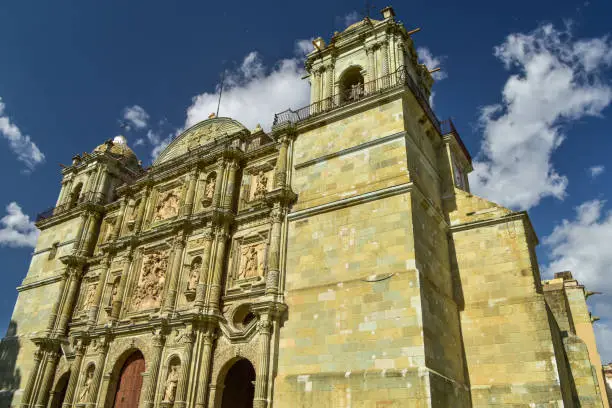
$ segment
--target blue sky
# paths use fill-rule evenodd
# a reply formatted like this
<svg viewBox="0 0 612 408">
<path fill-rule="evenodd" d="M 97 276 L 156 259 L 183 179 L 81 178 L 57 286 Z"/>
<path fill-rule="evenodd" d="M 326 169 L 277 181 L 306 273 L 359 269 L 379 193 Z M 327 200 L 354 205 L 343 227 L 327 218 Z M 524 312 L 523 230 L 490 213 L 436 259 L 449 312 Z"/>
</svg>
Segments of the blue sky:
<svg viewBox="0 0 612 408">
<path fill-rule="evenodd" d="M 304 48 L 314 36 L 329 37 L 363 14 L 363 2 L 292 2 L 112 1 L 93 3 L 80 1 L 46 2 L 3 2 L 0 8 L 0 180 L 0 255 L 4 266 L 0 297 L 0 331 L 8 323 L 16 297 L 16 290 L 26 273 L 36 234 L 31 222 L 37 213 L 53 205 L 60 188 L 60 163 L 69 163 L 73 154 L 88 151 L 120 132 L 119 121 L 125 119 L 132 125 L 125 136 L 146 165 L 176 131 L 205 118 L 214 108 L 220 72 L 227 68 L 229 86 L 219 114 L 232 116 L 253 128 L 258 123 L 269 128 L 273 113 L 308 103 L 307 83 L 300 81 Z M 471 178 L 474 192 L 513 208 L 528 210 L 541 243 L 537 253 L 544 278 L 557 270 L 569 269 L 592 289 L 609 293 L 590 299 L 592 310 L 603 319 L 595 325 L 603 359 L 612 361 L 612 280 L 608 278 L 612 261 L 612 214 L 609 153 L 611 149 L 612 53 L 611 30 L 612 3 L 603 0 L 571 1 L 458 2 L 442 0 L 424 5 L 405 1 L 391 4 L 406 28 L 423 28 L 414 38 L 423 62 L 442 69 L 434 88 L 434 108 L 441 119 L 452 117 L 478 167 Z M 374 2 L 373 18 L 387 3 Z"/>
</svg>

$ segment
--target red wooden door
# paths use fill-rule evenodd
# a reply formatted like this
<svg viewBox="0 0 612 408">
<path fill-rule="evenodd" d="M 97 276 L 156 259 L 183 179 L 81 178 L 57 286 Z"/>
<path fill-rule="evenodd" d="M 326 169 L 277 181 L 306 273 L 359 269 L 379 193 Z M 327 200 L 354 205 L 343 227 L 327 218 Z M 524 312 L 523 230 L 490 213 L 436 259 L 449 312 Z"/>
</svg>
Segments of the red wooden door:
<svg viewBox="0 0 612 408">
<path fill-rule="evenodd" d="M 121 371 L 114 402 L 114 408 L 137 408 L 138 406 L 143 380 L 142 373 L 145 368 L 145 363 L 143 355 L 139 352 L 135 352 L 126 361 Z"/>
</svg>

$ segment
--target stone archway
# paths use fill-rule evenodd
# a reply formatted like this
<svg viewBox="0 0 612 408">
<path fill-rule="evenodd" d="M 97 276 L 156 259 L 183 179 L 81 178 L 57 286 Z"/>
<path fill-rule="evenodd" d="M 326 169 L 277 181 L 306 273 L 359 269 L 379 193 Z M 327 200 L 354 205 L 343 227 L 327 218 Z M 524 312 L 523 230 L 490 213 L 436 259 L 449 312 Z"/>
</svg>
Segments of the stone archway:
<svg viewBox="0 0 612 408">
<path fill-rule="evenodd" d="M 71 372 L 66 372 L 61 376 L 57 382 L 52 394 L 52 398 L 49 407 L 52 408 L 61 408 L 64 401 Z"/>
<path fill-rule="evenodd" d="M 143 379 L 142 374 L 145 369 L 145 362 L 143 354 L 139 351 L 135 351 L 127 357 L 119 373 L 114 394 L 113 403 L 113 408 L 131 408 L 138 407 L 142 389 Z"/>
<path fill-rule="evenodd" d="M 245 359 L 240 359 L 233 364 L 225 376 L 221 408 L 252 408 L 255 388 L 255 369 L 249 360 Z"/>
</svg>

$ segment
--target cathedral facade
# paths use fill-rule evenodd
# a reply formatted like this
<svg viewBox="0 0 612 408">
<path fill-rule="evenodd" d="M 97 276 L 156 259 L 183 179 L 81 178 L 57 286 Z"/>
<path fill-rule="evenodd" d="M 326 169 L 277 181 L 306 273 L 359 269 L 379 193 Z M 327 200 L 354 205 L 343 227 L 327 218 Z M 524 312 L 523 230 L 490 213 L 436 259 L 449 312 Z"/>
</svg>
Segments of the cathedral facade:
<svg viewBox="0 0 612 408">
<path fill-rule="evenodd" d="M 467 175 L 472 169 L 470 155 L 451 121 L 440 122 L 428 103 L 433 80 L 427 67 L 418 63 L 412 37 L 418 30 L 406 30 L 388 6 L 379 20 L 367 18 L 326 40 L 317 38 L 305 64 L 311 86 L 311 106 L 276 114 L 272 131 L 250 130 L 232 118 L 212 117 L 184 131 L 160 154 L 151 167 L 144 170 L 122 136 L 75 157 L 62 171 L 63 179 L 56 205 L 36 219 L 41 233 L 19 295 L 3 348 L 1 403 L 15 407 L 227 408 L 232 407 L 602 407 L 607 396 L 586 298 L 591 294 L 566 272 L 542 283 L 535 252 L 537 238 L 526 213 L 513 211 L 471 194 Z"/>
</svg>

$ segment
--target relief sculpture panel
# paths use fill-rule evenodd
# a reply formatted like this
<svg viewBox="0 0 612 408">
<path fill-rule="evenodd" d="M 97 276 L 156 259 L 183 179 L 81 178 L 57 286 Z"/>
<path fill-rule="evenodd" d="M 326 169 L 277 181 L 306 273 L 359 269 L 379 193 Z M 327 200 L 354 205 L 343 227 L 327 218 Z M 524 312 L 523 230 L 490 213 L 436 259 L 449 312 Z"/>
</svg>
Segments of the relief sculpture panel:
<svg viewBox="0 0 612 408">
<path fill-rule="evenodd" d="M 164 286 L 166 273 L 168 268 L 168 250 L 163 251 L 159 250 L 145 255 L 143 259 L 140 275 L 135 289 L 133 295 L 132 306 L 132 310 L 144 310 L 159 307 L 161 302 L 162 294 Z"/>
<path fill-rule="evenodd" d="M 178 215 L 179 211 L 180 204 L 180 200 L 178 192 L 174 190 L 168 192 L 161 196 L 162 197 L 158 203 L 156 207 L 154 216 L 153 221 L 159 221 L 174 217 Z"/>
<path fill-rule="evenodd" d="M 243 248 L 242 247 L 239 267 L 236 276 L 236 280 L 241 280 L 261 276 L 263 276 L 264 270 L 264 261 L 265 243 L 258 243 L 260 244 L 250 245 Z"/>
</svg>

